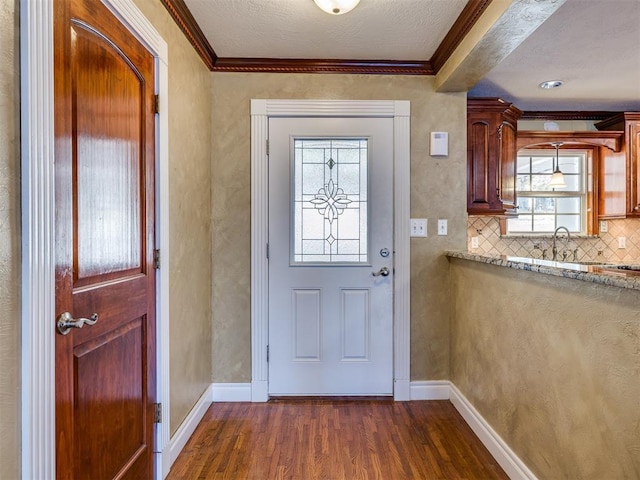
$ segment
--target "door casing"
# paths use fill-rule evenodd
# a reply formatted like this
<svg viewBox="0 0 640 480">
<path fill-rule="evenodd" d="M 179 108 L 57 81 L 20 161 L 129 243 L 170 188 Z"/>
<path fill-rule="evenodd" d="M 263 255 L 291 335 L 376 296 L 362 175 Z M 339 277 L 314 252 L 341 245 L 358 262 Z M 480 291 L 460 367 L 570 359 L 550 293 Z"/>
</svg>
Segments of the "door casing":
<svg viewBox="0 0 640 480">
<path fill-rule="evenodd" d="M 54 171 L 54 126 L 53 121 L 54 95 L 53 60 L 53 2 L 20 0 L 21 86 L 22 286 L 21 323 L 22 328 L 21 349 L 21 414 L 22 447 L 21 469 L 23 478 L 55 478 L 55 340 Z M 168 48 L 166 42 L 131 0 L 102 0 L 103 4 L 142 42 L 156 59 L 156 91 L 165 101 L 156 122 L 156 214 L 157 218 L 156 244 L 169 259 L 168 224 L 168 108 Z M 168 269 L 159 269 L 157 277 L 157 360 L 157 398 L 168 412 L 169 406 L 169 310 Z M 170 468 L 170 455 L 161 453 L 169 446 L 169 423 L 165 422 L 157 425 L 156 438 L 156 476 L 164 479 Z"/>
<path fill-rule="evenodd" d="M 410 214 L 410 102 L 394 100 L 286 100 L 252 99 L 251 104 L 251 199 L 251 321 L 252 367 L 251 398 L 253 402 L 264 402 L 268 400 L 268 366 L 267 357 L 268 335 L 268 263 L 267 254 L 268 232 L 268 118 L 273 117 L 389 117 L 394 119 L 394 275 L 394 317 L 393 321 L 394 343 L 394 399 L 399 401 L 410 400 L 410 240 L 409 236 Z"/>
</svg>

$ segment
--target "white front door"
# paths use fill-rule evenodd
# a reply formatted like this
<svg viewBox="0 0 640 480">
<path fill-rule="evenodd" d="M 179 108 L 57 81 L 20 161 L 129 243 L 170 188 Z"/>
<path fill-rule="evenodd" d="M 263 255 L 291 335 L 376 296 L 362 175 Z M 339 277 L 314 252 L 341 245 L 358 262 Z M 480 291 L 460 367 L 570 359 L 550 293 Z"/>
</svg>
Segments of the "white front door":
<svg viewBox="0 0 640 480">
<path fill-rule="evenodd" d="M 392 395 L 393 388 L 393 118 L 269 118 L 269 395 Z"/>
</svg>

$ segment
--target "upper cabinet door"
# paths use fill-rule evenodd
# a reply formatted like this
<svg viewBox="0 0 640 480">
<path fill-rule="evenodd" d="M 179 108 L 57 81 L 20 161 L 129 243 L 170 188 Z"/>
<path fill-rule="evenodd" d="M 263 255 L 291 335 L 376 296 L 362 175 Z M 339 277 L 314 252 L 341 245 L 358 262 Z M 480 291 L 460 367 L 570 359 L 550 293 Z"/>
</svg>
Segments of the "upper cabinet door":
<svg viewBox="0 0 640 480">
<path fill-rule="evenodd" d="M 626 176 L 624 184 L 626 188 L 626 217 L 640 217 L 640 112 L 625 112 L 603 121 L 596 124 L 596 128 L 600 130 L 607 130 L 624 131 L 625 139 L 623 148 L 625 153 L 626 165 Z"/>
<path fill-rule="evenodd" d="M 467 173 L 468 191 L 467 212 L 473 215 L 516 215 L 516 171 L 515 167 L 517 152 L 517 120 L 523 113 L 511 104 L 496 98 L 470 98 L 467 103 L 468 167 Z"/>
</svg>

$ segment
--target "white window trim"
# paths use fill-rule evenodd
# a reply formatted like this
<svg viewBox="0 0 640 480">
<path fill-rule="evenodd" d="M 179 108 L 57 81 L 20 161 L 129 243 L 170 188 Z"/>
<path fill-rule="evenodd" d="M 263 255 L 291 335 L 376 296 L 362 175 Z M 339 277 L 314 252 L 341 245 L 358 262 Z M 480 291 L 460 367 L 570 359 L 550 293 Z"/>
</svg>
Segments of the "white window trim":
<svg viewBox="0 0 640 480">
<path fill-rule="evenodd" d="M 571 233 L 577 237 L 586 236 L 587 232 L 588 203 L 587 196 L 588 191 L 587 178 L 589 173 L 587 170 L 587 154 L 582 150 L 568 150 L 560 151 L 560 157 L 565 156 L 581 156 L 581 189 L 577 191 L 537 191 L 524 193 L 517 191 L 518 198 L 533 198 L 548 197 L 552 198 L 573 197 L 577 196 L 581 198 L 581 205 L 582 211 L 580 221 L 580 231 Z M 507 232 L 506 236 L 523 237 L 543 237 L 553 235 L 553 232 L 543 232 L 513 231 L 508 228 L 509 223 L 507 220 Z M 522 154 L 518 153 L 517 157 L 536 156 L 550 156 L 549 150 L 527 150 Z"/>
</svg>

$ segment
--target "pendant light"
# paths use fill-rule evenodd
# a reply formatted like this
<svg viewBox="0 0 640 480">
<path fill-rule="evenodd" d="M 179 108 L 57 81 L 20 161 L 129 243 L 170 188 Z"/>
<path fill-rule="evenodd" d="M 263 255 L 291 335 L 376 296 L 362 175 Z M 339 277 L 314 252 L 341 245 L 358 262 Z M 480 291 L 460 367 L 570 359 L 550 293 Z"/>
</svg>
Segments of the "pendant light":
<svg viewBox="0 0 640 480">
<path fill-rule="evenodd" d="M 318 7 L 327 13 L 334 15 L 341 15 L 349 12 L 355 8 L 361 0 L 313 0 Z"/>
<path fill-rule="evenodd" d="M 565 182 L 564 177 L 559 167 L 559 147 L 563 145 L 562 141 L 550 144 L 556 148 L 556 153 L 555 166 L 549 183 L 549 187 L 554 188 L 563 188 L 567 186 Z"/>
</svg>

